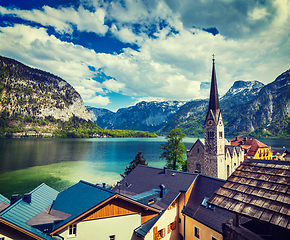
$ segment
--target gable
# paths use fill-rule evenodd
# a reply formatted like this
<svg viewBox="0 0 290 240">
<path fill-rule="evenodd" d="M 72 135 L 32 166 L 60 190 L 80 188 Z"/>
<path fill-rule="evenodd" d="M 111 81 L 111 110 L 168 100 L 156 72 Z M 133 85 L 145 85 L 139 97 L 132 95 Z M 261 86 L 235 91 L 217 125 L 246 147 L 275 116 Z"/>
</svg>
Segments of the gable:
<svg viewBox="0 0 290 240">
<path fill-rule="evenodd" d="M 83 221 L 99 219 L 111 217 L 121 216 L 133 214 L 141 214 L 141 224 L 149 220 L 158 214 L 158 212 L 157 211 L 153 211 L 137 205 L 125 200 L 119 197 L 115 197 L 103 205 L 99 207 L 92 212 L 82 218 L 81 221 Z"/>
</svg>

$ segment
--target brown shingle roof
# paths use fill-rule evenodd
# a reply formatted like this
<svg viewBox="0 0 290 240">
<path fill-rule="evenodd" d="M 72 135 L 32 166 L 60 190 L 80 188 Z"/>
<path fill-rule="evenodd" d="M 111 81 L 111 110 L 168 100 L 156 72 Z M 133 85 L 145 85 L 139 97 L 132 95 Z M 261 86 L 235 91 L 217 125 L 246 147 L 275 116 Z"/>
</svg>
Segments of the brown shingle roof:
<svg viewBox="0 0 290 240">
<path fill-rule="evenodd" d="M 261 161 L 256 160 L 254 161 L 247 161 L 241 164 L 222 186 L 220 187 L 208 201 L 208 203 L 226 210 L 246 216 L 255 219 L 270 223 L 281 227 L 290 229 L 290 163 L 283 161 Z"/>
</svg>

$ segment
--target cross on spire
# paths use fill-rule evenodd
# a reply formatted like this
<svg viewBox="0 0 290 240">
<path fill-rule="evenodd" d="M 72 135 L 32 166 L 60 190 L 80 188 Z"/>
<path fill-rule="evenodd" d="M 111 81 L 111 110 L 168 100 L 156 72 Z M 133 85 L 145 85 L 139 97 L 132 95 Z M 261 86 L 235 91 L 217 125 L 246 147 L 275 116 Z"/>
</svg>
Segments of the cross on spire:
<svg viewBox="0 0 290 240">
<path fill-rule="evenodd" d="M 213 59 L 212 59 L 214 63 L 215 57 L 214 59 L 215 55 L 213 53 L 212 57 L 213 55 Z"/>
</svg>

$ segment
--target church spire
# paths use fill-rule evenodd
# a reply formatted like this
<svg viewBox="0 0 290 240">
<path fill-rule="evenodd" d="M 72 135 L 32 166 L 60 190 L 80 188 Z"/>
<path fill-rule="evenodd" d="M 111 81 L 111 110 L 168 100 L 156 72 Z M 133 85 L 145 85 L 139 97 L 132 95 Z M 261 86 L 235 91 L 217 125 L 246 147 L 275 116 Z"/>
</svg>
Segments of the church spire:
<svg viewBox="0 0 290 240">
<path fill-rule="evenodd" d="M 215 69 L 215 64 L 214 53 L 213 55 L 213 65 L 212 70 L 211 87 L 210 94 L 209 107 L 209 111 L 210 109 L 213 110 L 215 113 L 219 108 L 220 110 L 218 94 L 217 83 Z"/>
</svg>

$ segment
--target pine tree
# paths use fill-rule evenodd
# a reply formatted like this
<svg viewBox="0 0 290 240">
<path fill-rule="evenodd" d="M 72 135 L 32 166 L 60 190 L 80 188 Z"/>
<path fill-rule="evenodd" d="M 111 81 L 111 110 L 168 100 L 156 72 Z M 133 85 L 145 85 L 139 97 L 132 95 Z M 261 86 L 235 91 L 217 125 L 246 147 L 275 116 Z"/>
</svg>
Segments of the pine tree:
<svg viewBox="0 0 290 240">
<path fill-rule="evenodd" d="M 142 151 L 139 151 L 136 155 L 133 161 L 131 161 L 129 167 L 126 166 L 124 173 L 125 174 L 119 174 L 124 178 L 134 169 L 139 165 L 143 165 L 148 166 L 147 162 L 146 164 L 146 160 L 144 156 L 143 154 L 142 156 Z"/>
</svg>

